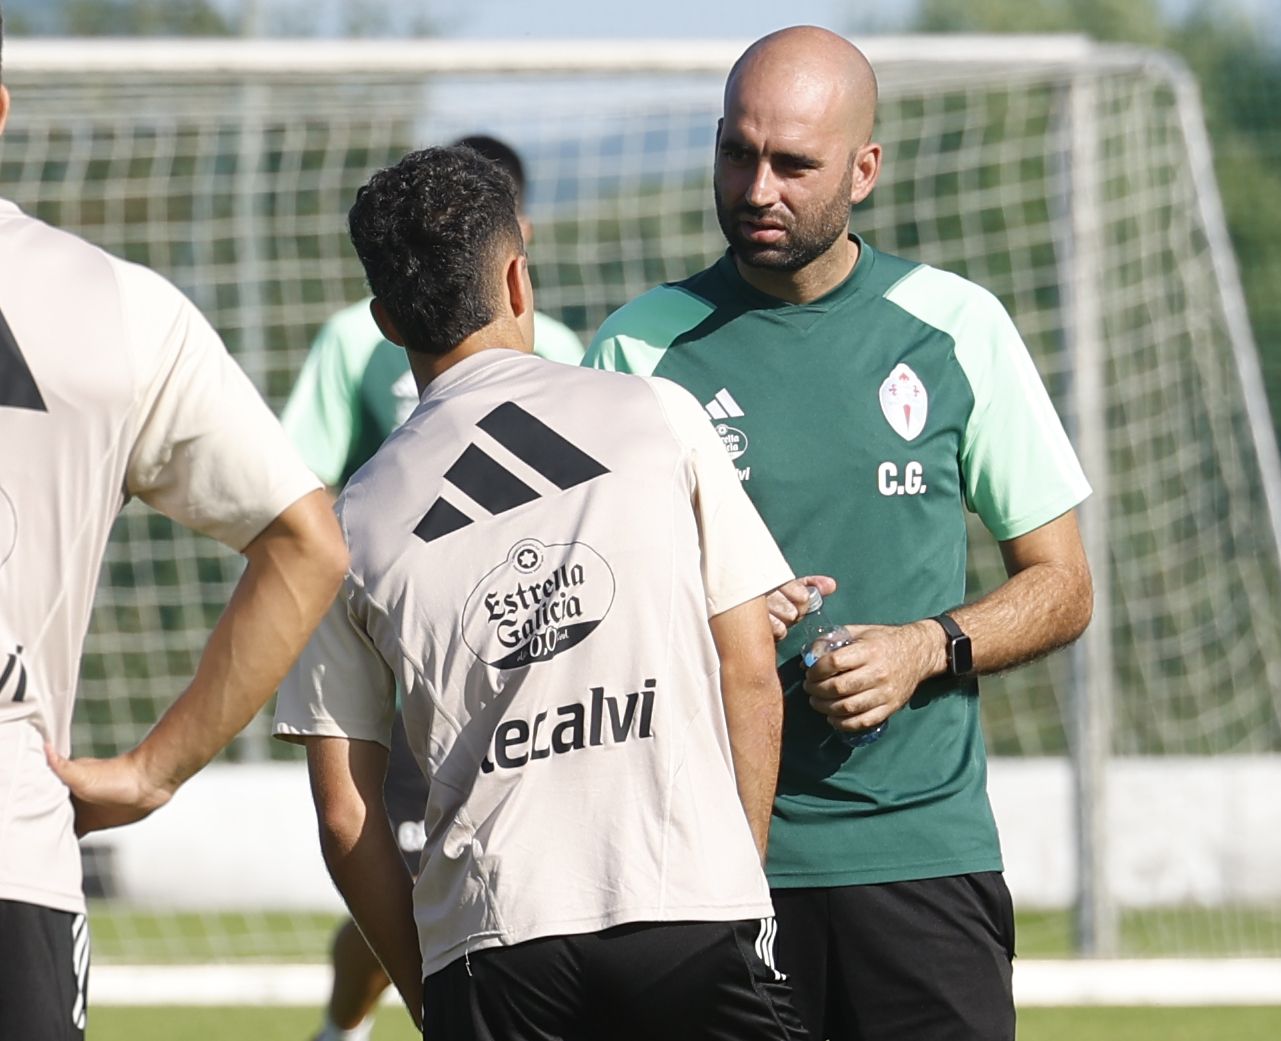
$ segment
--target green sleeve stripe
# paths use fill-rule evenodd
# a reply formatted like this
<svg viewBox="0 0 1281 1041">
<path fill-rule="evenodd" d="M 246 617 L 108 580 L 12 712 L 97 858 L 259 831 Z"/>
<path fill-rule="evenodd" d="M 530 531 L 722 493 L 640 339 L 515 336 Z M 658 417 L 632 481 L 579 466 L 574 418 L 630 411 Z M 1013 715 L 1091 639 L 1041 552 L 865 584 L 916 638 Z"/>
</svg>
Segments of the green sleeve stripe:
<svg viewBox="0 0 1281 1041">
<path fill-rule="evenodd" d="M 705 319 L 714 309 L 709 302 L 681 288 L 664 285 L 651 290 L 612 314 L 601 327 L 588 350 L 582 364 L 597 368 L 649 376 L 653 374 L 667 349 L 676 338 Z"/>
<path fill-rule="evenodd" d="M 320 479 L 332 487 L 339 484 L 355 441 L 361 377 L 382 337 L 373 319 L 367 299 L 335 313 L 317 334 L 281 416 L 283 426 L 307 464 Z"/>
<path fill-rule="evenodd" d="M 1005 309 L 992 294 L 961 277 L 922 265 L 890 289 L 885 298 L 952 339 L 956 360 L 969 385 L 974 401 L 961 446 L 961 461 L 969 504 L 997 539 L 1007 540 L 1035 529 L 1072 508 L 1089 494 L 1089 486 L 1061 423 L 1023 341 Z"/>
</svg>

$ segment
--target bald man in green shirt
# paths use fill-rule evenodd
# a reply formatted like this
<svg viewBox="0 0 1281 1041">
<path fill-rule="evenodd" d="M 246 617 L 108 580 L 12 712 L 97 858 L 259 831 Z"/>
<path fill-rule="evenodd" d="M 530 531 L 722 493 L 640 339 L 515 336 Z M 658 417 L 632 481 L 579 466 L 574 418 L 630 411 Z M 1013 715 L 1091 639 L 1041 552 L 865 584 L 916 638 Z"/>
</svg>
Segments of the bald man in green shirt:
<svg viewBox="0 0 1281 1041">
<path fill-rule="evenodd" d="M 766 864 L 778 921 L 779 967 L 790 975 L 798 1008 L 813 1038 L 834 1041 L 1012 1040 L 1013 914 L 988 796 L 977 676 L 1023 663 L 1076 639 L 1090 619 L 1093 592 L 1073 510 L 1090 489 L 1017 330 L 993 295 L 955 275 L 880 252 L 849 230 L 850 207 L 869 196 L 881 171 L 882 149 L 872 139 L 877 87 L 873 70 L 855 46 L 822 28 L 798 27 L 769 35 L 747 50 L 729 74 L 715 160 L 715 204 L 729 251 L 708 269 L 640 296 L 605 321 L 584 363 L 668 378 L 694 392 L 715 424 L 746 489 L 800 579 L 774 597 L 779 662 L 786 700 L 783 751 Z M 1000 544 L 1009 578 L 995 590 L 966 603 L 966 508 L 976 513 Z M 831 621 L 849 623 L 854 640 L 803 669 L 800 660 L 806 582 L 820 588 Z M 885 723 L 874 744 L 855 741 Z"/>
</svg>

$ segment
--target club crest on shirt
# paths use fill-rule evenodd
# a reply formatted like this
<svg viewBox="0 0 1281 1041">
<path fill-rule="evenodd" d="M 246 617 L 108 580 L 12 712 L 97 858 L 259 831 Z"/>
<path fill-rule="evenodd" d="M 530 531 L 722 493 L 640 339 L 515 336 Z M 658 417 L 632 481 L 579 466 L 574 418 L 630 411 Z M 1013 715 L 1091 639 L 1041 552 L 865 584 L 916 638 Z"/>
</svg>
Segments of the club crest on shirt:
<svg viewBox="0 0 1281 1041">
<path fill-rule="evenodd" d="M 463 638 L 477 658 L 498 669 L 515 669 L 546 660 L 583 642 L 599 625 L 611 608 L 615 592 L 615 578 L 608 564 L 592 547 L 580 542 L 548 545 L 529 537 L 513 545 L 500 565 L 489 571 L 468 597 L 463 609 Z"/>
<path fill-rule="evenodd" d="M 905 363 L 898 363 L 879 388 L 879 399 L 882 412 L 892 428 L 907 441 L 913 441 L 923 430 L 928 413 L 928 395 L 924 385 L 915 372 Z"/>
</svg>

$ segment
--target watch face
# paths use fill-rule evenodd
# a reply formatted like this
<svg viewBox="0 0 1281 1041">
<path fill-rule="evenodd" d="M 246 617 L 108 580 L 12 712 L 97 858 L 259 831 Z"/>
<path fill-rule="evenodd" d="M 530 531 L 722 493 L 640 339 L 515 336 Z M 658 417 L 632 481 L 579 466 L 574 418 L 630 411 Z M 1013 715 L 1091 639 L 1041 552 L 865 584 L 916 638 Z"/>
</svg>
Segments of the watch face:
<svg viewBox="0 0 1281 1041">
<path fill-rule="evenodd" d="M 950 645 L 951 651 L 951 660 L 952 672 L 957 675 L 969 674 L 973 669 L 971 639 L 967 636 L 963 635 L 952 640 Z"/>
</svg>

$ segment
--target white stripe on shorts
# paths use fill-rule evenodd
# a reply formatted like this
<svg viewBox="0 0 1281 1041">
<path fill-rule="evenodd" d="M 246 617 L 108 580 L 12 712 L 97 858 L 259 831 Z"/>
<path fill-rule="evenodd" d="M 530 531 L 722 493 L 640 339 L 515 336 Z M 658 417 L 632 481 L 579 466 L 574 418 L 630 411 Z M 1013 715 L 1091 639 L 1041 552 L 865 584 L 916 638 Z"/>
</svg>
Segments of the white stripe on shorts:
<svg viewBox="0 0 1281 1041">
<path fill-rule="evenodd" d="M 776 918 L 761 918 L 760 930 L 755 945 L 756 953 L 762 962 L 774 973 L 775 979 L 780 980 L 786 979 L 786 976 L 777 969 L 774 959 L 774 945 L 777 929 Z"/>
<path fill-rule="evenodd" d="M 72 926 L 73 948 L 73 969 L 77 982 L 77 994 L 72 1011 L 73 1023 L 78 1030 L 84 1030 L 86 1023 L 88 974 L 90 955 L 90 939 L 86 916 L 78 913 L 73 919 Z"/>
</svg>

